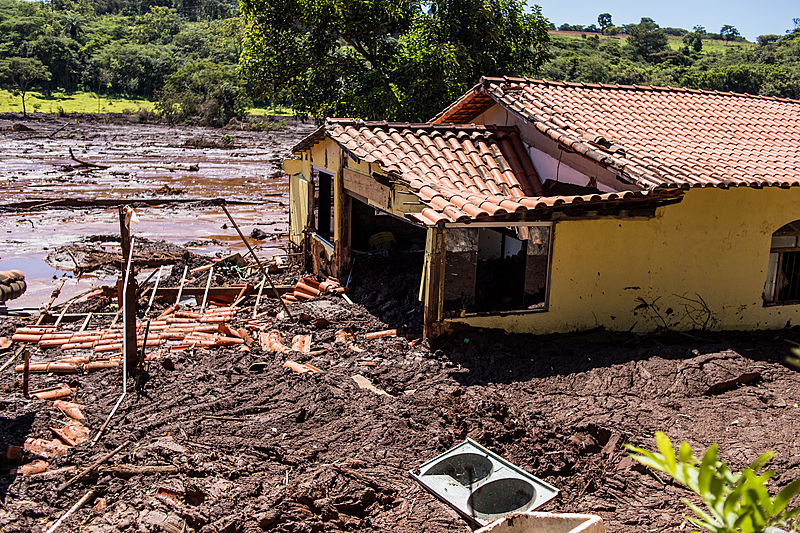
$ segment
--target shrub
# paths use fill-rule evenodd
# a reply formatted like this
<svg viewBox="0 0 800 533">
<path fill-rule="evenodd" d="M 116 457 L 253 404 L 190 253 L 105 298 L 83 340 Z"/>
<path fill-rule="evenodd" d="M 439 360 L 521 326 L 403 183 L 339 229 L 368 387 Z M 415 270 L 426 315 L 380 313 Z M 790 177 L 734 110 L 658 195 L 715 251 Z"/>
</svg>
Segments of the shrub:
<svg viewBox="0 0 800 533">
<path fill-rule="evenodd" d="M 688 488 L 701 499 L 707 512 L 684 498 L 684 502 L 698 517 L 686 517 L 695 525 L 715 533 L 761 533 L 772 527 L 798 527 L 797 517 L 800 512 L 800 507 L 788 508 L 789 503 L 800 491 L 800 479 L 794 480 L 774 497 L 769 494 L 765 487 L 766 481 L 775 474 L 771 471 L 757 474 L 773 456 L 772 452 L 764 453 L 739 474 L 732 474 L 725 463 L 717 460 L 717 444 L 710 446 L 701 459 L 696 458 L 687 442 L 681 443 L 677 456 L 670 440 L 663 432 L 656 432 L 656 442 L 660 453 L 625 445 L 629 450 L 639 455 L 632 454 L 632 458 L 647 466 L 665 473 Z"/>
<path fill-rule="evenodd" d="M 149 108 L 144 107 L 140 107 L 135 115 L 138 122 L 142 123 L 155 122 L 157 119 L 157 115 L 154 111 Z"/>
</svg>

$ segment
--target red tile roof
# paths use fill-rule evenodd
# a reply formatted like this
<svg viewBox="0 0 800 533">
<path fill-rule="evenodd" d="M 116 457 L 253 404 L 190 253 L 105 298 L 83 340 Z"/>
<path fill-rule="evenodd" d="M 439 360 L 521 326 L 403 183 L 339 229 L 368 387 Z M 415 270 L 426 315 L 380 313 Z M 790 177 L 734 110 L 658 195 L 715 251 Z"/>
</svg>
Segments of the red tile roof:
<svg viewBox="0 0 800 533">
<path fill-rule="evenodd" d="M 292 151 L 303 151 L 326 137 L 332 138 L 352 159 L 377 164 L 386 173 L 407 185 L 425 207 L 422 211 L 408 216 L 428 226 L 446 222 L 461 222 L 498 217 L 502 219 L 525 218 L 528 211 L 535 218 L 556 208 L 589 204 L 600 204 L 647 199 L 648 192 L 634 192 L 570 196 L 544 196 L 539 179 L 519 135 L 518 127 L 442 124 L 418 124 L 358 121 L 350 119 L 328 119 L 324 125 L 299 143 Z M 650 194 L 651 198 L 661 194 Z"/>
<path fill-rule="evenodd" d="M 800 101 L 768 97 L 665 87 L 650 87 L 553 82 L 523 78 L 483 78 L 474 89 L 433 119 L 433 123 L 468 122 L 498 103 L 563 146 L 624 176 L 644 189 L 715 186 L 800 186 Z"/>
</svg>

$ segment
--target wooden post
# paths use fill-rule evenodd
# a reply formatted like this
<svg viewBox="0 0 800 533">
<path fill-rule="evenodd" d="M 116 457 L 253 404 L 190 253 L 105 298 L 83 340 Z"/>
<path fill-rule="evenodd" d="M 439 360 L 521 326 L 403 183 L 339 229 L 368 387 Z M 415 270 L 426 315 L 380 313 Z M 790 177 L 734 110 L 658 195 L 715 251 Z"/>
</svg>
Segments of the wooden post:
<svg viewBox="0 0 800 533">
<path fill-rule="evenodd" d="M 444 227 L 437 226 L 428 228 L 428 238 L 426 248 L 428 270 L 426 277 L 424 307 L 424 326 L 423 335 L 426 339 L 431 337 L 436 328 L 436 323 L 441 320 L 441 300 L 443 291 L 445 240 L 446 231 Z"/>
<path fill-rule="evenodd" d="M 344 198 L 340 203 L 339 216 L 339 238 L 335 245 L 335 255 L 334 276 L 341 278 L 348 274 L 352 255 L 351 235 L 352 221 L 352 199 L 349 195 L 343 194 Z"/>
<path fill-rule="evenodd" d="M 127 287 L 122 287 L 125 292 L 123 315 L 124 322 L 123 326 L 126 343 L 126 352 L 123 354 L 126 359 L 128 372 L 132 373 L 135 369 L 138 361 L 137 346 L 136 323 L 136 285 L 133 273 L 133 263 L 131 260 L 131 274 L 126 273 L 130 255 L 132 253 L 131 246 L 130 229 L 126 222 L 126 213 L 125 206 L 119 206 L 121 244 L 123 260 L 122 265 L 122 274 L 123 284 L 127 274 L 129 277 Z"/>
<path fill-rule="evenodd" d="M 23 393 L 25 398 L 29 398 L 29 378 L 30 356 L 29 349 L 25 349 L 23 353 L 24 360 L 23 381 Z"/>
</svg>

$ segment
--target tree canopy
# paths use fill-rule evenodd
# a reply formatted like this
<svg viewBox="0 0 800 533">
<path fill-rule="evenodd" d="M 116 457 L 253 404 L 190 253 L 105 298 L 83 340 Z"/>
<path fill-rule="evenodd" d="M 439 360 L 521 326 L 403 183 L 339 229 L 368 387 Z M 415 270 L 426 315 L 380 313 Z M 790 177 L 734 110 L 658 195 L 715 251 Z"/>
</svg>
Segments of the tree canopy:
<svg viewBox="0 0 800 533">
<path fill-rule="evenodd" d="M 641 18 L 640 24 L 628 24 L 625 29 L 629 35 L 628 44 L 633 47 L 635 51 L 645 59 L 650 59 L 653 55 L 666 49 L 668 41 L 667 37 L 663 30 L 650 18 Z"/>
<path fill-rule="evenodd" d="M 393 0 L 242 0 L 241 8 L 248 25 L 239 66 L 261 97 L 282 98 L 296 111 L 314 116 L 350 116 L 367 119 L 426 120 L 463 93 L 483 75 L 533 75 L 548 58 L 549 41 L 546 22 L 536 5 L 530 13 L 524 13 L 524 0 Z"/>
<path fill-rule="evenodd" d="M 720 34 L 726 42 L 733 40 L 741 36 L 739 32 L 734 26 L 730 25 L 724 25 L 720 30 Z"/>
<path fill-rule="evenodd" d="M 612 15 L 609 13 L 603 13 L 598 16 L 598 23 L 602 32 L 605 32 L 606 28 L 612 25 Z"/>
<path fill-rule="evenodd" d="M 39 81 L 46 81 L 50 79 L 51 74 L 45 66 L 39 61 L 35 59 L 22 57 L 13 57 L 6 59 L 0 59 L 0 86 L 7 87 L 13 92 L 22 96 L 23 115 L 26 114 L 25 97 L 28 88 L 32 82 Z"/>
</svg>

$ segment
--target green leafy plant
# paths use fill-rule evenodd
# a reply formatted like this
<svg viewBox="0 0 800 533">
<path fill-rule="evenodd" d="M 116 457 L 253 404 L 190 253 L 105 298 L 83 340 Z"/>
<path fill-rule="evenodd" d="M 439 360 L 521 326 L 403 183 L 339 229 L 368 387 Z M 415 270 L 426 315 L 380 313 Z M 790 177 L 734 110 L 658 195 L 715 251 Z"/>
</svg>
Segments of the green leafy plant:
<svg viewBox="0 0 800 533">
<path fill-rule="evenodd" d="M 794 480 L 773 498 L 764 485 L 774 472 L 768 471 L 758 474 L 772 457 L 772 452 L 764 453 L 740 473 L 734 474 L 717 457 L 717 444 L 710 445 L 701 459 L 696 458 L 688 443 L 682 441 L 677 453 L 668 437 L 663 432 L 656 432 L 656 441 L 659 452 L 652 452 L 628 445 L 632 458 L 644 465 L 665 473 L 688 488 L 700 498 L 706 507 L 707 511 L 683 498 L 684 502 L 698 517 L 687 517 L 694 525 L 715 533 L 761 533 L 772 527 L 788 527 L 795 531 L 799 525 L 797 519 L 800 507 L 788 508 L 791 501 L 800 491 L 800 479 Z"/>
</svg>

